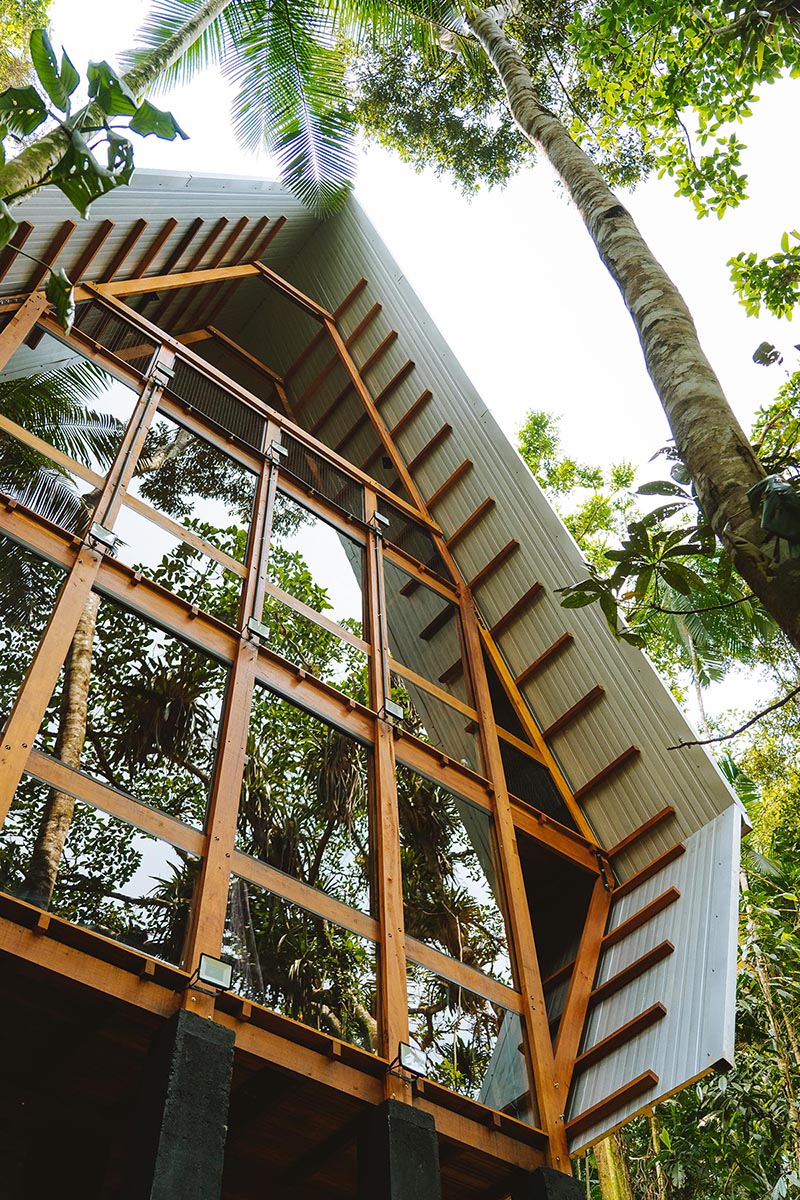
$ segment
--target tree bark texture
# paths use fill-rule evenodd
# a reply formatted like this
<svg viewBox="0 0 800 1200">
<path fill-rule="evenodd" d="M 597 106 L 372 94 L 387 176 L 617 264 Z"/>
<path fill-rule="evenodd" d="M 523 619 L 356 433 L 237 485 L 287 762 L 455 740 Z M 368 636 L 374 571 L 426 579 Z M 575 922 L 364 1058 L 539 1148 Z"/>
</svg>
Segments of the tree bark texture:
<svg viewBox="0 0 800 1200">
<path fill-rule="evenodd" d="M 666 414 L 679 451 L 696 486 L 705 513 L 737 569 L 795 646 L 800 650 L 800 561 L 778 563 L 758 520 L 751 515 L 746 493 L 765 474 L 734 414 L 701 347 L 693 320 L 681 295 L 653 255 L 626 209 L 606 184 L 598 168 L 571 138 L 559 120 L 539 103 L 529 70 L 499 25 L 495 10 L 482 10 L 468 17 L 470 28 L 482 46 L 505 88 L 511 113 L 524 136 L 548 158 L 578 210 L 602 260 L 617 285 L 637 329 L 647 368 Z"/>
<path fill-rule="evenodd" d="M 601 1193 L 603 1200 L 634 1200 L 632 1186 L 623 1148 L 618 1134 L 611 1134 L 593 1147 Z"/>
<path fill-rule="evenodd" d="M 86 736 L 89 692 L 92 666 L 92 652 L 100 596 L 92 592 L 80 618 L 65 666 L 64 679 L 55 756 L 67 766 L 79 769 Z M 40 823 L 30 862 L 23 886 L 23 898 L 40 907 L 49 908 L 67 836 L 73 819 L 75 800 L 68 794 L 51 789 Z"/>
<path fill-rule="evenodd" d="M 160 74 L 164 71 L 194 44 L 208 25 L 227 8 L 231 0 L 207 0 L 192 18 L 183 25 L 174 36 L 149 53 L 142 63 L 125 74 L 122 78 L 135 96 L 142 96 L 152 87 Z M 42 184 L 49 172 L 61 160 L 69 145 L 69 138 L 60 125 L 32 143 L 0 169 L 0 199 L 15 198 Z M 87 124 L 98 123 L 104 116 L 97 106 L 91 105 L 87 113 Z"/>
</svg>

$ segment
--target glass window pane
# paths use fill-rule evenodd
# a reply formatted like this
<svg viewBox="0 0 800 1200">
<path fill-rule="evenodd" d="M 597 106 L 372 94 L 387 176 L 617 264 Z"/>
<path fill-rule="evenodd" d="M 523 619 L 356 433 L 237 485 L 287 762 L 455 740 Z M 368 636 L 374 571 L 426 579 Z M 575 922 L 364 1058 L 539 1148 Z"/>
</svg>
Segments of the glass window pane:
<svg viewBox="0 0 800 1200">
<path fill-rule="evenodd" d="M 411 1043 L 425 1055 L 428 1078 L 456 1092 L 525 1120 L 530 1118 L 530 1100 L 521 1023 L 518 1015 L 410 961 L 407 973 Z"/>
<path fill-rule="evenodd" d="M 270 594 L 265 597 L 262 621 L 268 632 L 267 643 L 274 652 L 362 703 L 369 704 L 368 673 L 368 656 L 365 652 Z"/>
<path fill-rule="evenodd" d="M 389 649 L 392 656 L 415 672 L 463 702 L 471 703 L 462 656 L 460 615 L 457 606 L 439 593 L 421 583 L 384 557 L 383 562 Z"/>
<path fill-rule="evenodd" d="M 548 769 L 511 744 L 500 738 L 501 754 L 508 791 L 514 796 L 527 803 L 569 828 L 576 829 L 576 824 L 562 798 Z"/>
<path fill-rule="evenodd" d="M 452 706 L 396 672 L 391 672 L 391 699 L 402 707 L 404 714 L 402 725 L 412 735 L 442 750 L 450 757 L 479 774 L 483 774 L 483 762 L 477 725 L 473 718 Z"/>
<path fill-rule="evenodd" d="M 255 493 L 256 476 L 232 458 L 164 415 L 159 414 L 148 434 L 129 492 L 243 562 L 245 557 Z"/>
<path fill-rule="evenodd" d="M 237 848 L 331 895 L 347 905 L 369 911 L 369 843 L 367 750 L 348 735 L 276 696 L 264 687 L 258 687 L 254 694 L 248 742 L 248 755 L 242 786 L 236 842 Z"/>
<path fill-rule="evenodd" d="M 382 528 L 384 539 L 437 574 L 449 581 L 451 576 L 437 549 L 430 533 L 421 525 L 408 516 L 405 511 L 380 496 L 378 500 L 378 511 L 389 519 L 389 525 Z"/>
<path fill-rule="evenodd" d="M 32 776 L 24 776 L 0 835 L 0 889 L 68 920 L 126 944 L 142 952 L 176 964 L 180 963 L 187 921 L 199 862 L 191 855 L 89 805 L 52 789 Z M 63 832 L 58 854 L 54 854 L 52 831 L 54 812 L 58 815 Z"/>
<path fill-rule="evenodd" d="M 327 522 L 280 491 L 276 499 L 268 567 L 268 579 L 277 587 L 361 637 L 363 617 L 362 586 L 364 549 L 360 542 L 340 532 Z"/>
<path fill-rule="evenodd" d="M 78 768 L 123 792 L 190 825 L 202 828 L 215 764 L 217 731 L 228 671 L 219 663 L 113 602 L 92 593 L 82 616 L 62 674 L 44 719 L 37 745 L 72 767 Z"/>
<path fill-rule="evenodd" d="M 234 959 L 233 989 L 249 999 L 374 1053 L 377 1045 L 376 949 L 374 943 L 303 909 L 244 879 L 233 877 L 231 884 L 223 952 Z"/>
<path fill-rule="evenodd" d="M 420 941 L 513 987 L 505 924 L 501 908 L 501 882 L 496 865 L 492 823 L 489 814 L 457 796 L 401 764 L 397 771 L 397 780 L 406 932 Z"/>
<path fill-rule="evenodd" d="M 4 726 L 53 608 L 65 574 L 63 570 L 43 560 L 31 551 L 0 534 L 0 730 Z"/>
</svg>

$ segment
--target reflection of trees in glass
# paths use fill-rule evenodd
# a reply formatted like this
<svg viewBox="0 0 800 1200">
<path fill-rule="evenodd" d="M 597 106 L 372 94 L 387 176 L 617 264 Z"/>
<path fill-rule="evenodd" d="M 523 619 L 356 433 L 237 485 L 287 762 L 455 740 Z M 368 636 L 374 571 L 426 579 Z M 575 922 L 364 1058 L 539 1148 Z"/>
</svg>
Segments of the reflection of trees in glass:
<svg viewBox="0 0 800 1200">
<path fill-rule="evenodd" d="M 231 886 L 224 950 L 234 958 L 234 988 L 248 998 L 370 1051 L 377 1047 L 375 955 L 372 943 L 251 883 L 235 877 Z"/>
<path fill-rule="evenodd" d="M 238 848 L 354 907 L 369 908 L 369 856 L 367 752 L 355 739 L 275 696 L 265 688 L 258 688 L 254 697 L 248 743 L 248 756 L 243 780 L 237 834 Z"/>
</svg>

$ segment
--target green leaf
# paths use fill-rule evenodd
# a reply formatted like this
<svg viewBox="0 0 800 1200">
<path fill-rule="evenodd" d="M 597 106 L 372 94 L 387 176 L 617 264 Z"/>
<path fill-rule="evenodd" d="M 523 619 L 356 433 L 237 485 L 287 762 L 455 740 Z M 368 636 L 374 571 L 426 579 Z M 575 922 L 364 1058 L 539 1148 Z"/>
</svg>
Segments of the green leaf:
<svg viewBox="0 0 800 1200">
<path fill-rule="evenodd" d="M 637 494 L 644 495 L 667 495 L 680 496 L 685 498 L 686 494 L 685 489 L 670 481 L 651 481 L 640 486 L 637 490 Z"/>
<path fill-rule="evenodd" d="M 174 140 L 176 136 L 180 136 L 183 140 L 187 140 L 188 136 L 177 123 L 171 113 L 160 110 L 146 100 L 139 107 L 129 124 L 129 129 L 142 136 L 153 134 L 164 140 Z"/>
<path fill-rule="evenodd" d="M 63 269 L 55 270 L 51 269 L 45 289 L 45 295 L 55 309 L 57 320 L 66 333 L 70 332 L 75 316 L 75 305 L 73 288 L 71 283 Z"/>
<path fill-rule="evenodd" d="M 51 181 L 58 186 L 84 218 L 88 217 L 91 204 L 97 199 L 117 187 L 128 183 L 133 173 L 133 155 L 130 143 L 114 135 L 109 141 L 109 160 L 114 163 L 107 168 L 98 163 L 92 154 L 86 142 L 78 131 L 73 131 L 69 149 L 50 174 Z"/>
<path fill-rule="evenodd" d="M 47 116 L 47 110 L 44 102 L 34 87 L 29 86 L 22 88 L 10 87 L 0 95 L 0 114 L 4 116 L 9 132 L 18 137 L 28 136 L 44 122 Z"/>
<path fill-rule="evenodd" d="M 2 201 L 0 201 L 0 248 L 4 247 L 10 241 L 18 227 L 18 223 L 13 218 L 7 205 Z"/>
<path fill-rule="evenodd" d="M 599 601 L 601 609 L 612 632 L 616 635 L 618 634 L 618 624 L 619 618 L 617 605 L 612 593 L 603 591 L 599 597 Z"/>
<path fill-rule="evenodd" d="M 98 63 L 90 62 L 87 71 L 89 96 L 97 101 L 106 116 L 133 116 L 138 111 L 136 99 L 130 89 L 107 62 L 103 61 Z"/>
<path fill-rule="evenodd" d="M 56 56 L 46 30 L 36 29 L 31 33 L 30 44 L 31 58 L 42 86 L 56 107 L 66 113 L 70 106 L 70 97 L 79 83 L 79 76 L 65 52 L 62 51 L 61 69 L 59 73 Z"/>
<path fill-rule="evenodd" d="M 565 595 L 561 601 L 561 606 L 567 608 L 577 608 L 586 606 L 594 602 L 598 599 L 598 594 L 596 590 L 588 591 L 576 590 Z"/>
</svg>

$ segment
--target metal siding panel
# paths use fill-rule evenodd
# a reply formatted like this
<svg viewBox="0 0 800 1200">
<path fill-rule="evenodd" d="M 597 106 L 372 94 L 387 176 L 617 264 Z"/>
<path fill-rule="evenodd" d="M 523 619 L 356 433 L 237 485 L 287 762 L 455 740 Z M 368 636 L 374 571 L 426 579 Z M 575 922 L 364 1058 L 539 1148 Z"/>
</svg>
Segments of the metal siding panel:
<svg viewBox="0 0 800 1200">
<path fill-rule="evenodd" d="M 621 1108 L 606 1120 L 586 1130 L 574 1139 L 573 1152 L 593 1143 L 627 1119 L 711 1069 L 720 1060 L 732 1061 L 737 949 L 737 910 L 740 818 L 735 805 L 688 839 L 686 853 L 614 906 L 609 928 L 615 928 L 672 885 L 682 893 L 678 901 L 602 956 L 597 982 L 603 982 L 666 938 L 675 944 L 674 953 L 592 1011 L 582 1050 L 594 1045 L 659 1000 L 668 1010 L 665 1018 L 582 1074 L 571 1095 L 568 1119 L 574 1118 L 646 1070 L 653 1069 L 660 1079 L 652 1093 Z"/>
</svg>

